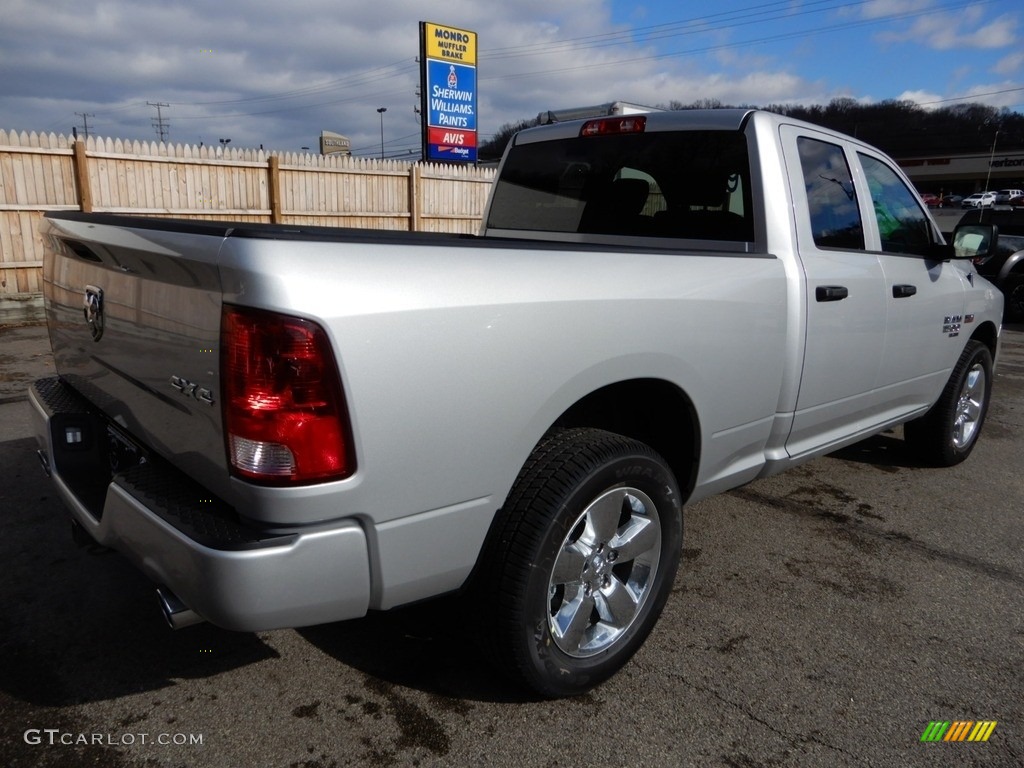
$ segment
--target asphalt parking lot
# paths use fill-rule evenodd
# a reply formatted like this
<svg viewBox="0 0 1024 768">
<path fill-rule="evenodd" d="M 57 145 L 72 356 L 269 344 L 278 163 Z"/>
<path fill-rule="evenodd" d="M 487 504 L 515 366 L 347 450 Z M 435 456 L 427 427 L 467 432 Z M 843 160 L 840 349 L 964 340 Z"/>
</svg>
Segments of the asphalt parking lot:
<svg viewBox="0 0 1024 768">
<path fill-rule="evenodd" d="M 900 430 L 687 508 L 683 566 L 665 613 L 645 647 L 620 674 L 588 695 L 570 700 L 536 702 L 507 689 L 473 650 L 473 607 L 450 599 L 356 621 L 305 629 L 241 635 L 202 625 L 172 633 L 162 622 L 151 585 L 116 555 L 93 553 L 73 545 L 65 512 L 37 464 L 22 392 L 29 380 L 52 371 L 43 327 L 0 328 L 0 651 L 0 766 L 282 766 L 727 766 L 1022 766 L 1024 754 L 1024 325 L 1006 327 L 988 421 L 976 451 L 966 463 L 946 471 L 920 467 L 904 452 Z M 996 721 L 988 742 L 921 742 L 932 721 Z"/>
</svg>

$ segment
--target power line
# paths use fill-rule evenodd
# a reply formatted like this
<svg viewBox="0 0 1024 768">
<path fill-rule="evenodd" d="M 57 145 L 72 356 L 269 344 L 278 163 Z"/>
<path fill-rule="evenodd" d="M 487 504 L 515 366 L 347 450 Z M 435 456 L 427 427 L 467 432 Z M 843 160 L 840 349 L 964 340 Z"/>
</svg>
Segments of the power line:
<svg viewBox="0 0 1024 768">
<path fill-rule="evenodd" d="M 799 11 L 794 10 L 792 0 L 777 0 L 771 2 L 735 10 L 722 12 L 643 27 L 632 27 L 625 30 L 537 43 L 493 49 L 480 55 L 482 60 L 530 56 L 569 49 L 576 50 L 614 45 L 637 44 L 670 37 L 727 30 L 739 26 L 807 15 L 832 10 L 839 10 L 866 3 L 872 0 L 858 0 L 851 2 L 844 0 L 812 0 L 801 5 Z M 827 6 L 823 8 L 811 8 L 822 5 Z"/>
<path fill-rule="evenodd" d="M 961 101 L 970 101 L 979 97 L 998 95 L 1008 93 L 1019 92 L 1024 91 L 1024 86 L 972 94 L 968 96 L 947 98 L 924 102 L 915 102 L 920 106 L 929 106 L 939 104 Z"/>
<path fill-rule="evenodd" d="M 175 102 L 175 106 L 202 106 L 235 104 L 259 101 L 270 101 L 297 98 L 330 90 L 345 89 L 391 79 L 398 75 L 415 70 L 416 66 L 413 60 L 403 59 L 392 63 L 374 68 L 342 78 L 335 79 L 302 88 L 265 95 L 235 99 L 193 102 Z"/>
<path fill-rule="evenodd" d="M 952 10 L 974 5 L 989 4 L 998 0 L 958 0 L 958 2 L 939 7 L 933 7 L 889 14 L 860 20 L 814 27 L 806 29 L 734 42 L 724 43 L 658 54 L 654 54 L 597 62 L 588 61 L 584 64 L 554 69 L 548 68 L 527 72 L 481 77 L 480 81 L 522 79 L 541 75 L 546 76 L 555 73 L 619 66 L 625 64 L 665 59 L 742 47 L 797 38 L 803 38 L 809 35 L 846 30 L 852 27 L 860 27 L 901 20 L 932 14 L 941 10 Z M 860 5 L 871 0 L 860 0 L 847 5 Z M 721 31 L 720 26 L 700 31 Z M 730 26 L 741 26 L 745 22 Z"/>
<path fill-rule="evenodd" d="M 803 30 L 661 52 L 654 52 L 653 45 L 675 38 L 726 32 L 755 24 L 803 19 L 831 12 L 852 12 L 869 5 L 876 0 L 806 0 L 796 5 L 790 0 L 771 0 L 739 9 L 699 15 L 658 24 L 481 51 L 482 63 L 520 59 L 534 61 L 546 54 L 595 49 L 610 51 L 622 49 L 622 57 L 608 61 L 587 61 L 578 65 L 480 77 L 480 82 L 525 79 L 538 76 L 672 58 L 784 41 L 858 27 L 902 21 L 928 14 L 961 10 L 969 6 L 991 5 L 995 0 L 938 0 L 938 4 L 928 8 L 910 4 L 911 10 L 894 12 L 872 17 L 862 13 L 838 23 L 821 23 L 821 19 L 804 25 Z M 409 57 L 387 64 L 295 89 L 256 96 L 195 102 L 175 102 L 173 106 L 209 108 L 265 105 L 271 108 L 214 114 L 176 115 L 175 120 L 225 120 L 315 109 L 321 107 L 383 99 L 403 94 L 406 88 L 370 92 L 372 86 L 413 75 L 418 67 Z M 161 113 L 172 104 L 145 102 L 147 106 L 157 107 L 157 117 L 150 123 L 164 142 L 169 132 L 169 122 Z M 312 103 L 286 105 L 282 103 L 335 93 L 338 97 L 317 100 Z M 995 92 L 933 101 L 926 104 L 969 100 L 1006 91 Z M 141 102 L 103 110 L 103 115 L 142 107 Z M 632 50 L 641 55 L 629 56 Z"/>
<path fill-rule="evenodd" d="M 384 91 L 376 91 L 371 94 L 364 93 L 353 96 L 309 104 L 284 107 L 250 112 L 232 113 L 216 115 L 182 115 L 176 116 L 176 120 L 211 120 L 265 115 L 286 112 L 295 112 L 325 106 L 364 101 L 371 96 L 378 98 L 394 95 L 404 94 L 408 92 L 407 88 Z"/>
</svg>

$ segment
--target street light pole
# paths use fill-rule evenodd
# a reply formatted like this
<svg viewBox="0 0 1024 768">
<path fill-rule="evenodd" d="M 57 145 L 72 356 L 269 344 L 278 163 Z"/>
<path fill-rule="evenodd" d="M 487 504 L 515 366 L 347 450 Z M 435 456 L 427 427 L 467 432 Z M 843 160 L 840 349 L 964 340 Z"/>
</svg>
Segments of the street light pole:
<svg viewBox="0 0 1024 768">
<path fill-rule="evenodd" d="M 387 111 L 387 107 L 381 107 L 376 110 L 380 116 L 381 149 L 381 160 L 385 159 L 384 158 L 384 141 L 383 118 L 383 113 Z"/>
</svg>

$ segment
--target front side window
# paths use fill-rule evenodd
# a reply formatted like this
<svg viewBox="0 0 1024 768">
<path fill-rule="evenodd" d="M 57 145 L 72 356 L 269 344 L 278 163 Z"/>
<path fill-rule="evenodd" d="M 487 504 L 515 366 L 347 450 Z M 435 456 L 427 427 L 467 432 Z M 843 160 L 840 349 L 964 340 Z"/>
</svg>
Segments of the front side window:
<svg viewBox="0 0 1024 768">
<path fill-rule="evenodd" d="M 929 251 L 933 242 L 932 228 L 916 194 L 908 188 L 894 170 L 881 161 L 868 155 L 860 154 L 859 157 L 866 176 L 881 240 L 881 248 L 883 252 L 926 255 Z"/>
<path fill-rule="evenodd" d="M 806 192 L 812 233 L 815 244 L 820 248 L 865 249 L 863 227 L 852 177 L 843 149 L 839 146 L 815 139 L 799 137 L 797 143 Z"/>
</svg>

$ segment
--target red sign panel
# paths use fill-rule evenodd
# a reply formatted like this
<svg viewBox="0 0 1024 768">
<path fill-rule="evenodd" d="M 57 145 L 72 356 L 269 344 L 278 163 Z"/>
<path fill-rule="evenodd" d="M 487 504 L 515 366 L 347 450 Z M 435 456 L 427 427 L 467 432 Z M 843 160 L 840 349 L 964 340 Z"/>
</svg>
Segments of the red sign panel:
<svg viewBox="0 0 1024 768">
<path fill-rule="evenodd" d="M 475 131 L 446 128 L 430 127 L 428 130 L 428 143 L 434 145 L 450 147 L 464 147 L 469 148 L 476 147 L 476 140 L 477 136 Z"/>
</svg>

